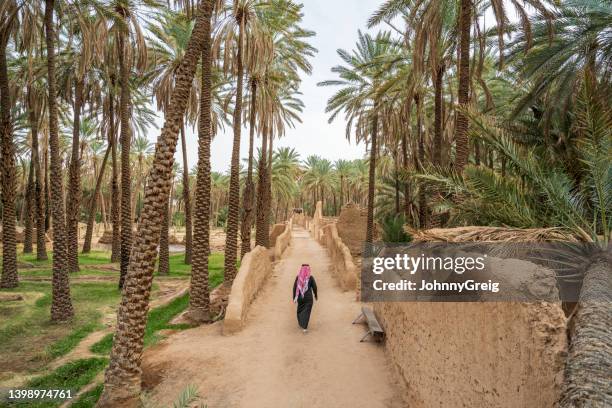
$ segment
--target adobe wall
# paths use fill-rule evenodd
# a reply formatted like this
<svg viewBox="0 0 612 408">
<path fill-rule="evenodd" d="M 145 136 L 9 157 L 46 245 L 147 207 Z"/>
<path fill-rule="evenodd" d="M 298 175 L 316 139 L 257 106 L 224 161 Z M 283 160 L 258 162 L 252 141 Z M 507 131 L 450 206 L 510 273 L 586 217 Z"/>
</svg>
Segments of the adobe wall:
<svg viewBox="0 0 612 408">
<path fill-rule="evenodd" d="M 411 402 L 411 408 L 439 407 L 444 408 L 467 407 L 539 408 L 552 407 L 559 396 L 566 351 L 565 317 L 559 304 L 529 303 L 409 303 L 389 302 L 374 304 L 374 309 L 386 332 L 386 351 L 395 368 L 395 374 L 405 386 L 405 400 Z"/>
<path fill-rule="evenodd" d="M 287 223 L 283 225 L 283 232 L 275 239 L 274 250 L 274 259 L 279 260 L 286 249 L 290 244 L 291 240 L 291 236 L 293 225 L 293 218 L 291 218 Z"/>
<path fill-rule="evenodd" d="M 337 223 L 338 234 L 342 241 L 349 249 L 352 255 L 355 256 L 361 255 L 366 235 L 367 219 L 367 214 L 366 210 L 361 208 L 355 204 L 349 203 L 342 208 Z"/>
<path fill-rule="evenodd" d="M 235 333 L 241 330 L 244 326 L 249 308 L 252 302 L 272 271 L 272 266 L 267 248 L 260 246 L 256 246 L 253 250 L 249 252 L 243 257 L 239 271 L 232 285 L 223 325 L 223 334 L 227 335 Z"/>
<path fill-rule="evenodd" d="M 355 290 L 358 282 L 358 270 L 354 262 L 350 251 L 340 238 L 335 224 L 328 224 L 322 228 L 320 241 L 327 249 L 332 262 L 332 269 L 335 277 L 344 291 Z"/>
</svg>

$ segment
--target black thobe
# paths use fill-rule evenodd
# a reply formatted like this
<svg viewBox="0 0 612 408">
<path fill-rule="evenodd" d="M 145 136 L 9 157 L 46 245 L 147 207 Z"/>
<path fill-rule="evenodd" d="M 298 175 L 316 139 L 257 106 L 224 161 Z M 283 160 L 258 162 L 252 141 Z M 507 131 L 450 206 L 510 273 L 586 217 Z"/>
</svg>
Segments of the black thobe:
<svg viewBox="0 0 612 408">
<path fill-rule="evenodd" d="M 317 293 L 317 288 L 315 280 L 313 276 L 310 276 L 308 283 L 308 287 L 303 296 L 300 294 L 297 300 L 298 307 L 297 308 L 297 319 L 299 324 L 303 329 L 307 329 L 313 304 L 313 292 L 314 294 L 314 298 L 318 300 Z M 298 278 L 296 277 L 293 287 L 293 299 L 295 299 L 297 287 Z"/>
</svg>

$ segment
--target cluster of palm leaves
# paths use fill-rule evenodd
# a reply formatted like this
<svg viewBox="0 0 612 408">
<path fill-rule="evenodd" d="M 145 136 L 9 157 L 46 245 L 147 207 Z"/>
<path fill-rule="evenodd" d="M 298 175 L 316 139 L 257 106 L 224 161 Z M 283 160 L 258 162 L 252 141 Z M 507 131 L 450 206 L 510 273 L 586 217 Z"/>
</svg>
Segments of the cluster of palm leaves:
<svg viewBox="0 0 612 408">
<path fill-rule="evenodd" d="M 320 84 L 340 88 L 327 102 L 331 121 L 343 114 L 347 122 L 346 137 L 366 142 L 370 149 L 370 189 L 369 210 L 377 213 L 381 220 L 392 214 L 403 213 L 408 223 L 415 228 L 461 225 L 491 225 L 521 227 L 565 227 L 585 241 L 609 241 L 612 182 L 610 139 L 609 81 L 611 60 L 609 30 L 612 24 L 609 1 L 565 1 L 555 5 L 543 1 L 531 2 L 523 7 L 514 1 L 508 8 L 499 2 L 475 1 L 467 34 L 462 23 L 463 1 L 421 1 L 387 0 L 371 18 L 368 27 L 382 26 L 383 30 L 373 33 L 360 33 L 353 51 L 337 50 L 343 64 L 331 69 L 340 78 Z M 462 42 L 467 35 L 472 52 L 466 68 L 462 66 Z M 485 26 L 484 15 L 491 8 L 497 24 Z M 513 8 L 519 17 L 517 23 L 511 23 L 505 13 Z M 468 103 L 460 94 L 468 87 Z M 468 70 L 467 83 L 461 74 L 464 68 Z"/>
</svg>

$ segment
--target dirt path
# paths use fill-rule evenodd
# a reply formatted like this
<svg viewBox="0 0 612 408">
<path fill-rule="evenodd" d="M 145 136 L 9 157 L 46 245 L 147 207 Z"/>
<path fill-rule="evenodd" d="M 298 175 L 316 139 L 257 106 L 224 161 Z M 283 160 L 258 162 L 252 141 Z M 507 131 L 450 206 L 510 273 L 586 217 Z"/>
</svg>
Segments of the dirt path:
<svg viewBox="0 0 612 408">
<path fill-rule="evenodd" d="M 336 408 L 379 407 L 402 407 L 390 378 L 390 369 L 381 346 L 373 343 L 358 343 L 365 330 L 362 325 L 352 325 L 351 321 L 359 314 L 360 304 L 354 300 L 354 292 L 342 293 L 328 270 L 329 259 L 325 250 L 300 229 L 295 229 L 291 245 L 250 310 L 246 328 L 240 333 L 227 337 L 221 335 L 221 323 L 177 333 L 159 345 L 146 351 L 144 356 L 143 375 L 144 387 L 151 393 L 151 397 L 162 405 L 171 403 L 186 386 L 195 385 L 209 408 L 226 407 L 332 407 Z M 291 290 L 296 272 L 303 261 L 310 263 L 319 288 L 320 301 L 315 304 L 308 333 L 304 335 L 297 325 L 294 305 L 291 299 Z"/>
</svg>

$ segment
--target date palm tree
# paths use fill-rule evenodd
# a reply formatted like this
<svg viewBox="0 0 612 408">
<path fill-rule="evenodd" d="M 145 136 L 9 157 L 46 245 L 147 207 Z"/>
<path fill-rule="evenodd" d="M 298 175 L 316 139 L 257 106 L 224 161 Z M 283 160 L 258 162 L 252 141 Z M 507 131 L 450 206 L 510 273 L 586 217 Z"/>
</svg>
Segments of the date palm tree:
<svg viewBox="0 0 612 408">
<path fill-rule="evenodd" d="M 328 100 L 326 112 L 331 113 L 329 121 L 333 121 L 343 110 L 347 118 L 346 137 L 350 138 L 353 128 L 355 123 L 355 140 L 360 141 L 368 141 L 370 145 L 368 191 L 366 243 L 372 243 L 374 238 L 374 205 L 376 178 L 376 160 L 378 152 L 379 114 L 380 99 L 377 97 L 378 87 L 380 81 L 378 68 L 372 63 L 388 53 L 388 48 L 393 46 L 387 33 L 379 33 L 376 37 L 360 32 L 356 48 L 352 53 L 339 49 L 338 54 L 346 65 L 332 68 L 332 72 L 337 73 L 341 79 L 321 82 L 320 86 L 338 86 L 343 87 Z"/>
<path fill-rule="evenodd" d="M 55 43 L 56 37 L 54 15 L 55 0 L 46 0 L 44 20 L 47 58 L 48 115 L 51 183 L 51 209 L 53 220 L 53 264 L 51 317 L 52 321 L 66 321 L 71 319 L 74 315 L 70 294 L 69 281 L 67 266 L 65 226 L 65 216 L 63 186 L 63 178 L 60 154 L 56 80 Z"/>
<path fill-rule="evenodd" d="M 214 9 L 220 7 L 213 0 L 203 2 L 201 19 L 203 27 L 202 38 L 200 98 L 199 103 L 198 146 L 198 160 L 195 193 L 195 201 L 194 234 L 192 268 L 190 287 L 190 299 L 189 308 L 186 315 L 191 321 L 198 323 L 210 321 L 210 296 L 208 267 L 210 251 L 209 241 L 210 231 L 211 185 L 211 174 L 210 151 L 213 130 L 212 119 L 212 48 L 211 28 Z"/>
<path fill-rule="evenodd" d="M 5 288 L 18 287 L 15 218 L 15 148 L 13 140 L 13 125 L 11 117 L 11 102 L 9 90 L 9 81 L 7 61 L 7 51 L 9 39 L 15 21 L 16 5 L 7 3 L 14 7 L 0 7 L 1 26 L 0 30 L 0 150 L 2 161 L 2 219 L 3 223 L 2 232 L 3 255 L 2 260 L 2 273 L 0 283 L 0 287 Z"/>
<path fill-rule="evenodd" d="M 244 49 L 245 42 L 257 43 L 258 21 L 259 16 L 256 11 L 261 2 L 260 0 L 233 0 L 224 6 L 227 17 L 223 22 L 218 37 L 218 41 L 223 43 L 226 49 L 235 50 L 235 55 L 231 54 L 231 59 L 226 59 L 225 64 L 236 76 L 236 91 L 233 118 L 233 136 L 230 172 L 229 205 L 224 264 L 224 281 L 230 285 L 237 273 L 237 246 L 240 196 L 239 175 L 240 145 L 242 122 L 242 109 L 243 85 L 245 72 Z M 220 44 L 214 46 L 220 47 Z"/>
<path fill-rule="evenodd" d="M 130 73 L 133 67 L 142 72 L 147 66 L 147 49 L 142 30 L 139 16 L 142 10 L 146 10 L 148 5 L 146 1 L 142 4 L 136 1 L 120 0 L 112 0 L 108 6 L 114 19 L 111 29 L 114 35 L 116 59 L 119 70 L 118 81 L 120 90 L 118 110 L 120 121 L 121 169 L 121 190 L 120 269 L 119 288 L 123 287 L 129 263 L 132 243 L 132 204 L 130 150 L 132 139 L 132 134 L 130 126 L 130 107 L 132 100 L 130 81 Z"/>
<path fill-rule="evenodd" d="M 123 292 L 122 300 L 117 312 L 117 329 L 114 337 L 109 366 L 106 371 L 104 390 L 98 402 L 98 407 L 133 406 L 138 405 L 141 384 L 140 380 L 141 372 L 140 366 L 149 300 L 160 232 L 159 220 L 167 207 L 173 162 L 180 126 L 183 120 L 191 86 L 197 67 L 197 62 L 207 41 L 207 8 L 211 6 L 210 2 L 204 1 L 200 3 L 194 27 L 183 58 L 177 71 L 174 89 L 169 109 L 165 114 L 165 123 L 157 141 L 154 160 L 149 175 L 145 191 L 145 201 L 139 225 L 139 233 L 135 235 L 135 241 Z"/>
<path fill-rule="evenodd" d="M 191 20 L 185 15 L 167 12 L 158 23 L 150 28 L 153 35 L 150 47 L 155 59 L 155 66 L 152 74 L 155 78 L 153 85 L 158 108 L 164 111 L 167 107 L 172 89 L 174 85 L 174 73 L 178 66 L 183 55 L 193 24 Z M 181 126 L 181 141 L 183 165 L 183 199 L 185 206 L 185 264 L 191 264 L 192 256 L 192 210 L 188 171 L 189 167 L 187 159 L 185 125 Z M 186 120 L 194 120 L 197 116 L 198 105 L 197 100 L 197 83 L 193 82 L 186 116 Z"/>
</svg>

